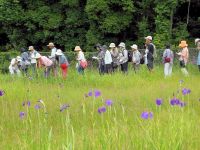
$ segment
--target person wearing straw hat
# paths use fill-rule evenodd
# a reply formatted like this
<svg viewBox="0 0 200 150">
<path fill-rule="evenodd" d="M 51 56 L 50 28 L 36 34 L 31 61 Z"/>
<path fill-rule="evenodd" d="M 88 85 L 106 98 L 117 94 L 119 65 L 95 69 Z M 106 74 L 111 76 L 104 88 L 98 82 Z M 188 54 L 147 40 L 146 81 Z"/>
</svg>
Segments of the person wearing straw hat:
<svg viewBox="0 0 200 150">
<path fill-rule="evenodd" d="M 119 64 L 119 53 L 117 48 L 115 44 L 116 43 L 110 43 L 109 47 L 110 49 L 110 51 L 112 58 L 113 63 L 112 64 L 113 71 L 114 71 L 118 68 Z"/>
<path fill-rule="evenodd" d="M 187 63 L 189 58 L 189 54 L 188 45 L 186 41 L 181 41 L 181 43 L 179 45 L 180 49 L 181 48 L 183 49 L 178 53 L 176 54 L 179 55 L 180 66 L 181 68 L 182 73 L 186 76 L 190 75 L 189 74 L 186 68 Z"/>
<path fill-rule="evenodd" d="M 50 42 L 47 46 L 51 51 L 51 55 L 49 57 L 53 62 L 52 70 L 55 77 L 56 76 L 57 76 L 58 73 L 57 68 L 57 62 L 55 56 L 56 58 L 56 53 L 57 49 L 54 44 L 55 43 Z"/>
<path fill-rule="evenodd" d="M 196 39 L 195 40 L 195 44 L 197 45 L 198 55 L 197 59 L 197 63 L 199 70 L 200 73 L 200 39 L 198 38 Z"/>
<path fill-rule="evenodd" d="M 85 58 L 84 54 L 81 48 L 79 47 L 81 46 L 76 46 L 74 50 L 77 54 L 76 60 L 78 61 L 76 65 L 76 66 L 78 73 L 84 75 L 84 70 L 87 66 L 87 62 Z"/>
<path fill-rule="evenodd" d="M 146 61 L 147 67 L 148 68 L 150 72 L 152 72 L 154 67 L 154 57 L 156 57 L 155 51 L 155 47 L 153 43 L 152 42 L 152 36 L 147 36 L 146 38 L 145 36 L 146 43 L 145 41 L 146 47 L 146 52 L 145 50 L 146 55 L 147 63 Z"/>
<path fill-rule="evenodd" d="M 128 73 L 128 51 L 126 49 L 125 43 L 121 42 L 119 45 L 119 51 L 120 49 L 119 56 L 119 63 L 121 66 L 121 71 L 124 73 Z"/>
<path fill-rule="evenodd" d="M 132 56 L 132 61 L 135 74 L 136 73 L 139 71 L 140 67 L 140 61 L 141 55 L 139 51 L 138 50 L 138 46 L 135 44 L 134 43 L 131 47 L 133 55 Z"/>
<path fill-rule="evenodd" d="M 163 57 L 164 69 L 164 73 L 165 77 L 171 76 L 172 72 L 173 63 L 174 55 L 171 49 L 170 48 L 170 44 L 166 44 L 166 48 L 163 53 Z"/>
<path fill-rule="evenodd" d="M 18 56 L 17 57 L 12 59 L 10 64 L 9 67 L 9 71 L 11 75 L 17 74 L 19 77 L 21 73 L 19 69 L 20 64 L 21 60 L 21 58 L 22 57 Z"/>
<path fill-rule="evenodd" d="M 49 77 L 50 71 L 53 65 L 53 61 L 47 57 L 45 56 L 43 56 L 38 53 L 37 53 L 35 57 L 36 60 L 37 58 L 39 66 L 45 67 L 44 68 L 44 75 L 46 78 Z"/>
<path fill-rule="evenodd" d="M 63 79 L 66 79 L 67 75 L 68 68 L 69 64 L 67 59 L 65 55 L 63 54 L 62 50 L 58 49 L 56 53 L 56 58 L 59 63 L 60 67 L 62 71 L 62 75 Z"/>
<path fill-rule="evenodd" d="M 29 46 L 28 51 L 29 49 L 30 58 L 31 62 L 30 60 L 32 71 L 32 76 L 37 76 L 37 71 L 36 70 L 37 66 L 37 62 L 36 58 L 35 58 L 37 53 L 38 53 L 34 48 L 33 46 Z"/>
</svg>

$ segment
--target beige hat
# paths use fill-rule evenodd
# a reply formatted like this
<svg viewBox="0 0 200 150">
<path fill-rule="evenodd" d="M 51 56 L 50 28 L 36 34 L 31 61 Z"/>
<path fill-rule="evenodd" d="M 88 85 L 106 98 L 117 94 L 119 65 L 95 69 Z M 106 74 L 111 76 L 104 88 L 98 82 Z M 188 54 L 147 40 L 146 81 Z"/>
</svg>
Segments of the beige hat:
<svg viewBox="0 0 200 150">
<path fill-rule="evenodd" d="M 33 46 L 29 46 L 28 50 L 30 51 L 34 50 L 34 47 Z"/>
<path fill-rule="evenodd" d="M 54 47 L 54 43 L 51 42 L 46 46 L 50 47 Z"/>
<path fill-rule="evenodd" d="M 119 45 L 119 47 L 121 47 L 125 48 L 125 43 L 121 42 Z"/>
<path fill-rule="evenodd" d="M 56 55 L 61 56 L 59 55 L 63 55 L 62 50 L 60 49 L 58 49 L 56 53 Z"/>
<path fill-rule="evenodd" d="M 144 38 L 152 41 L 152 36 L 148 36 L 146 37 Z"/>
<path fill-rule="evenodd" d="M 181 44 L 180 42 L 179 47 L 184 48 L 188 46 L 187 42 L 185 41 L 181 41 Z"/>
<path fill-rule="evenodd" d="M 198 38 L 196 39 L 195 40 L 195 44 L 197 44 L 197 42 L 200 42 L 200 39 Z"/>
<path fill-rule="evenodd" d="M 80 46 L 76 46 L 74 50 L 75 51 L 81 51 L 81 50 Z"/>
<path fill-rule="evenodd" d="M 138 50 L 138 46 L 135 44 L 134 43 L 131 47 L 132 49 L 137 50 Z"/>
<path fill-rule="evenodd" d="M 116 47 L 115 43 L 110 43 L 109 47 L 111 48 L 115 48 Z"/>
<path fill-rule="evenodd" d="M 19 56 L 16 57 L 17 61 L 22 61 L 21 57 Z"/>
</svg>

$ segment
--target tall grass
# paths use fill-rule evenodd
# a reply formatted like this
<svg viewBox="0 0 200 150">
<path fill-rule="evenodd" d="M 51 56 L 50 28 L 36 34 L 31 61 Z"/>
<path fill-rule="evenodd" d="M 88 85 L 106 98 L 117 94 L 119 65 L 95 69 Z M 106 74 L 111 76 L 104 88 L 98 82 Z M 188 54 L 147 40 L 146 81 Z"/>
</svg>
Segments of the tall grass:
<svg viewBox="0 0 200 150">
<path fill-rule="evenodd" d="M 75 149 L 79 150 L 100 149 L 106 150 L 115 149 L 131 150 L 136 149 L 157 149 L 168 150 L 175 149 L 196 150 L 200 149 L 199 142 L 200 126 L 199 128 L 200 102 L 199 103 L 200 94 L 199 89 L 200 75 L 193 66 L 189 67 L 190 77 L 184 77 L 181 73 L 179 68 L 174 68 L 174 75 L 170 78 L 164 78 L 162 67 L 157 67 L 152 75 L 147 71 L 144 65 L 137 75 L 131 70 L 127 76 L 120 73 L 112 75 L 99 76 L 96 70 L 91 71 L 87 70 L 85 76 L 80 76 L 71 68 L 67 79 L 63 81 L 62 77 L 45 79 L 41 77 L 32 80 L 25 78 L 10 77 L 9 75 L 0 75 L 0 89 L 5 90 L 5 95 L 0 97 L 0 149 L 26 150 L 33 149 L 57 150 L 64 149 Z M 186 107 L 171 106 L 169 101 L 175 95 L 186 103 Z M 107 99 L 111 99 L 114 104 L 110 107 L 106 106 L 106 113 L 98 114 L 98 108 L 104 106 Z M 92 90 L 97 90 L 101 91 L 101 96 L 96 98 L 94 96 L 85 98 L 85 94 Z M 192 92 L 189 96 L 182 96 L 181 91 L 177 94 L 177 90 L 185 87 L 190 88 Z M 153 118 L 147 120 L 141 119 L 141 113 L 145 111 L 153 112 Z M 161 106 L 156 106 L 155 102 L 156 98 L 162 98 L 164 102 Z M 61 112 L 59 107 L 68 103 L 70 107 Z M 27 101 L 31 100 L 31 106 L 22 106 L 23 101 Z M 21 119 L 18 114 L 25 111 L 25 117 Z M 42 103 L 36 102 L 41 99 L 45 102 L 46 112 Z M 42 108 L 37 110 L 33 107 L 37 104 L 40 104 Z M 180 88 L 179 80 L 185 80 Z"/>
</svg>

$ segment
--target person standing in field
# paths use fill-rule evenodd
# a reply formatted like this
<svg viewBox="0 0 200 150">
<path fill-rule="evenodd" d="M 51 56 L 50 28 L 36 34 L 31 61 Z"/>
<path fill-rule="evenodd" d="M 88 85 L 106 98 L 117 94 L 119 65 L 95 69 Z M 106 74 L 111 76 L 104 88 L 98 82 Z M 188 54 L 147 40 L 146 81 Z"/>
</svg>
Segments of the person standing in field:
<svg viewBox="0 0 200 150">
<path fill-rule="evenodd" d="M 52 61 L 53 63 L 52 70 L 55 77 L 56 77 L 58 73 L 57 66 L 57 62 L 55 56 L 56 58 L 56 53 L 57 49 L 54 44 L 54 43 L 51 42 L 47 45 L 48 47 L 51 51 L 51 55 L 49 57 Z"/>
<path fill-rule="evenodd" d="M 167 43 L 166 48 L 163 53 L 163 57 L 164 69 L 164 73 L 165 77 L 171 76 L 172 72 L 173 62 L 174 56 L 172 50 L 170 49 L 170 45 L 168 44 Z"/>
<path fill-rule="evenodd" d="M 155 53 L 154 55 L 155 48 L 154 44 L 152 42 L 152 36 L 147 36 L 146 38 L 145 36 L 146 43 L 145 41 L 146 47 L 146 52 L 145 50 L 147 57 L 146 55 L 147 60 L 146 64 L 147 62 L 147 67 L 150 72 L 152 72 L 154 68 L 154 57 Z"/>
<path fill-rule="evenodd" d="M 179 45 L 180 49 L 181 48 L 183 49 L 178 53 L 176 54 L 180 56 L 179 58 L 181 70 L 184 75 L 186 76 L 190 75 L 189 74 L 186 68 L 187 62 L 188 64 L 189 54 L 188 45 L 186 41 L 181 41 L 181 43 Z"/>
<path fill-rule="evenodd" d="M 31 61 L 30 62 L 31 64 L 32 76 L 36 77 L 37 75 L 37 62 L 36 58 L 35 58 L 37 53 L 38 53 L 34 48 L 33 46 L 29 46 L 28 51 L 29 49 L 29 56 Z"/>
<path fill-rule="evenodd" d="M 128 73 L 128 51 L 126 49 L 125 43 L 121 42 L 119 45 L 119 51 L 120 49 L 119 58 L 119 63 L 121 66 L 121 71 L 124 73 Z"/>
<path fill-rule="evenodd" d="M 76 46 L 74 50 L 77 54 L 76 60 L 78 61 L 76 65 L 77 70 L 79 74 L 84 75 L 84 70 L 87 66 L 87 62 L 85 58 L 84 54 L 81 48 L 79 47 L 81 46 Z"/>
<path fill-rule="evenodd" d="M 30 61 L 29 55 L 25 48 L 21 48 L 21 63 L 20 61 L 21 65 L 20 63 L 20 68 L 23 74 L 25 74 L 27 77 L 28 73 L 28 69 L 31 64 Z"/>
<path fill-rule="evenodd" d="M 195 44 L 197 45 L 198 55 L 197 59 L 197 63 L 199 70 L 200 73 L 200 39 L 198 38 L 196 39 L 195 40 Z"/>
<path fill-rule="evenodd" d="M 116 48 L 115 43 L 110 43 L 109 48 L 110 48 L 110 52 L 112 57 L 112 62 L 113 60 L 112 64 L 112 68 L 113 72 L 118 68 L 119 64 L 119 58 L 118 60 L 119 56 L 119 53 L 117 47 Z"/>
<path fill-rule="evenodd" d="M 103 51 L 105 51 L 104 61 L 105 67 L 105 73 L 110 74 L 112 73 L 112 58 L 111 54 L 106 45 L 103 45 L 102 47 Z"/>
<path fill-rule="evenodd" d="M 56 58 L 59 63 L 60 67 L 62 71 L 62 75 L 63 79 L 66 79 L 67 75 L 68 68 L 69 64 L 67 59 L 65 55 L 63 54 L 62 50 L 58 49 L 56 53 Z"/>
<path fill-rule="evenodd" d="M 21 58 L 22 57 L 18 56 L 17 57 L 12 59 L 10 64 L 9 67 L 9 71 L 11 75 L 17 74 L 19 77 L 21 73 L 19 69 L 20 64 L 21 60 Z"/>
<path fill-rule="evenodd" d="M 138 46 L 135 44 L 134 43 L 131 47 L 133 55 L 132 53 L 132 60 L 134 72 L 137 73 L 139 71 L 140 67 L 140 61 L 141 55 L 139 51 L 138 50 Z"/>
<path fill-rule="evenodd" d="M 99 63 L 98 67 L 99 71 L 99 74 L 102 75 L 105 73 L 105 61 L 104 63 L 105 52 L 100 44 L 96 44 L 95 48 L 96 48 L 98 52 L 97 57 L 98 63 Z"/>
<path fill-rule="evenodd" d="M 45 56 L 43 56 L 38 53 L 37 53 L 35 57 L 36 60 L 38 60 L 38 64 L 40 67 L 44 67 L 44 75 L 46 78 L 49 77 L 51 68 L 52 68 L 53 64 L 52 60 Z"/>
</svg>

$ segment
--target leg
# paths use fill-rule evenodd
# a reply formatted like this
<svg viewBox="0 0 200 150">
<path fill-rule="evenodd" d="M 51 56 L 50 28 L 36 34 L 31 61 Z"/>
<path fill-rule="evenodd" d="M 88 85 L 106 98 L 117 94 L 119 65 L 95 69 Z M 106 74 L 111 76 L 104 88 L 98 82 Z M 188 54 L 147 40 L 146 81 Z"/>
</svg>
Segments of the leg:
<svg viewBox="0 0 200 150">
<path fill-rule="evenodd" d="M 200 65 L 198 65 L 199 71 L 200 73 Z"/>
</svg>

